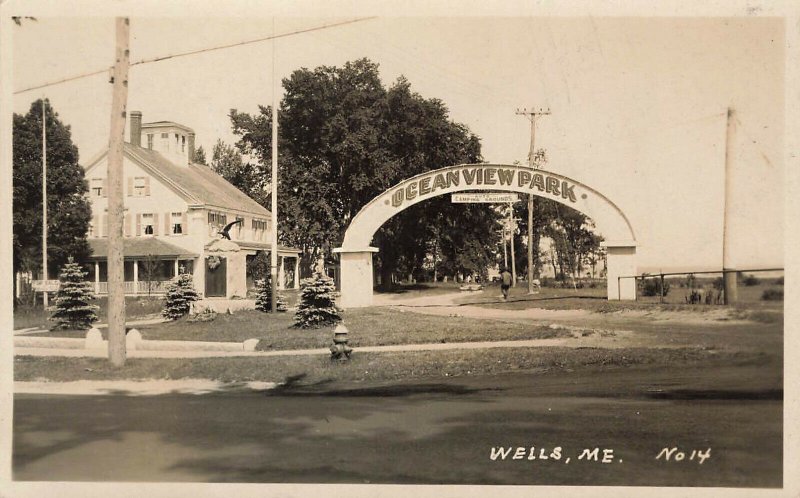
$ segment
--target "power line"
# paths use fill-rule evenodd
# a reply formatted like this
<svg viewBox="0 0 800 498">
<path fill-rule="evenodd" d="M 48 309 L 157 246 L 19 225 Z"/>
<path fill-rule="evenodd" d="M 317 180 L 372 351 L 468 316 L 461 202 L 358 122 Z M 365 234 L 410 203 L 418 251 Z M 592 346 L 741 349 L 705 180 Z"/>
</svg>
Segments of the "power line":
<svg viewBox="0 0 800 498">
<path fill-rule="evenodd" d="M 302 34 L 351 24 L 368 20 L 374 19 L 378 16 L 360 18 L 298 30 L 280 34 L 219 46 L 200 49 L 157 57 L 149 59 L 142 59 L 131 63 L 130 66 L 134 66 L 151 63 L 218 50 L 230 48 Z M 110 72 L 111 67 L 89 72 L 34 86 L 29 87 L 13 92 L 14 95 L 51 86 L 88 77 Z"/>
</svg>

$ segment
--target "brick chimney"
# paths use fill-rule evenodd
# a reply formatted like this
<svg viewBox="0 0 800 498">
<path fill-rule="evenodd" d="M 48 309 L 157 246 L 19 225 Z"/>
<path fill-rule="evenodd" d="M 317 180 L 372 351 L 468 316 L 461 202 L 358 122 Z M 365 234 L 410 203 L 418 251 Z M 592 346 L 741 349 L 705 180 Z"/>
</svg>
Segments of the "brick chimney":
<svg viewBox="0 0 800 498">
<path fill-rule="evenodd" d="M 130 116 L 131 125 L 130 128 L 130 142 L 132 145 L 141 146 L 142 113 L 141 111 L 131 111 Z"/>
<path fill-rule="evenodd" d="M 195 157 L 195 132 L 188 132 L 188 160 L 189 164 L 194 163 Z"/>
</svg>

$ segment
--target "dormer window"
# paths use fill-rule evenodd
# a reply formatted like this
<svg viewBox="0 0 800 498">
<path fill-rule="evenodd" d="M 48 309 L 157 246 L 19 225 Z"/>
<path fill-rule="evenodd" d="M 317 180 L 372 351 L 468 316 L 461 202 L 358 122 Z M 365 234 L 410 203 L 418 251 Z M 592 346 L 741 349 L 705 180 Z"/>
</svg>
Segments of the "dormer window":
<svg viewBox="0 0 800 498">
<path fill-rule="evenodd" d="M 152 134 L 147 134 L 147 148 L 151 150 L 153 149 L 153 145 L 154 135 Z"/>
<path fill-rule="evenodd" d="M 186 142 L 186 136 L 181 135 L 181 151 L 182 153 L 185 152 Z"/>
</svg>

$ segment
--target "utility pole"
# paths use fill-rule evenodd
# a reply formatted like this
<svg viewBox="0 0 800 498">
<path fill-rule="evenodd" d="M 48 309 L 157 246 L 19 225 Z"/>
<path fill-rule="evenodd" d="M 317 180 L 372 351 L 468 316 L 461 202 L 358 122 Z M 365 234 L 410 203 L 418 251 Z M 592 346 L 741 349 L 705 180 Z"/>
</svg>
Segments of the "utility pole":
<svg viewBox="0 0 800 498">
<path fill-rule="evenodd" d="M 42 241 L 42 266 L 43 290 L 43 308 L 46 310 L 48 306 L 48 286 L 47 237 L 47 226 L 48 222 L 47 215 L 47 162 L 46 139 L 46 103 L 44 97 L 42 99 L 42 159 L 43 175 L 42 186 L 43 208 Z"/>
<path fill-rule="evenodd" d="M 271 282 L 272 289 L 271 296 L 271 311 L 276 314 L 277 310 L 278 268 L 278 206 L 277 202 L 278 184 L 278 126 L 277 115 L 278 111 L 276 101 L 277 100 L 275 60 L 275 48 L 276 40 L 272 39 L 272 96 L 271 143 L 271 157 L 272 161 L 271 170 L 271 205 L 272 221 L 270 262 Z M 273 33 L 275 33 L 275 19 L 273 16 Z"/>
<path fill-rule="evenodd" d="M 124 272 L 123 221 L 124 208 L 123 185 L 123 158 L 124 136 L 128 90 L 129 52 L 129 18 L 116 17 L 116 41 L 115 62 L 112 79 L 113 86 L 108 159 L 108 277 L 108 324 L 109 358 L 112 364 L 117 367 L 124 366 L 126 358 Z"/>
<path fill-rule="evenodd" d="M 535 291 L 533 284 L 534 276 L 534 269 L 533 224 L 534 196 L 532 193 L 528 195 L 528 234 L 527 255 L 528 259 L 527 266 L 527 272 L 528 294 L 533 294 Z M 530 147 L 528 157 L 528 164 L 532 169 L 536 169 L 535 158 L 535 140 L 536 118 L 542 115 L 548 115 L 551 113 L 549 109 L 540 108 L 536 110 L 528 110 L 524 108 L 521 110 L 517 108 L 516 115 L 525 115 L 531 124 L 531 128 Z"/>
<path fill-rule="evenodd" d="M 506 235 L 507 230 L 503 227 L 502 234 L 503 253 L 504 259 L 504 268 L 507 268 L 508 264 L 507 252 Z"/>
<path fill-rule="evenodd" d="M 733 158 L 733 152 L 736 129 L 735 123 L 736 119 L 735 110 L 729 107 L 727 113 L 724 182 L 723 235 L 723 245 L 722 249 L 723 269 L 724 304 L 732 304 L 736 302 L 738 297 L 737 280 L 737 273 L 734 269 L 733 262 L 731 258 L 730 249 L 731 243 L 730 222 L 731 180 L 731 174 Z"/>
<path fill-rule="evenodd" d="M 509 203 L 509 221 L 510 243 L 510 252 L 512 271 L 512 287 L 516 287 L 517 274 L 516 273 L 515 258 L 514 239 L 516 228 L 515 217 L 514 219 L 513 203 Z"/>
</svg>

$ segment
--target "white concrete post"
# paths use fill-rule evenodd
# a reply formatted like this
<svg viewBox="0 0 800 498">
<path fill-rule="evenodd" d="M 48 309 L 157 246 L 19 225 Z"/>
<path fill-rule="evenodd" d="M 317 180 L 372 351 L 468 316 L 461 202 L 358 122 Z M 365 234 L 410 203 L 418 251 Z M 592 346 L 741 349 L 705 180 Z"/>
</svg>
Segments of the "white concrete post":
<svg viewBox="0 0 800 498">
<path fill-rule="evenodd" d="M 608 300 L 636 300 L 636 282 L 634 278 L 619 278 L 626 276 L 632 276 L 636 275 L 637 270 L 635 257 L 636 253 L 636 246 L 634 242 L 624 244 L 622 243 L 616 244 L 606 243 L 602 244 L 607 248 L 607 278 Z"/>
<path fill-rule="evenodd" d="M 294 289 L 299 290 L 300 284 L 300 278 L 299 269 L 300 259 L 299 255 L 295 257 L 294 282 Z"/>
<path fill-rule="evenodd" d="M 99 291 L 100 285 L 100 277 L 99 273 L 100 269 L 99 261 L 95 261 L 94 265 L 95 271 L 95 294 L 99 294 L 100 290 Z"/>
<path fill-rule="evenodd" d="M 195 258 L 193 266 L 193 284 L 195 289 L 200 295 L 204 297 L 205 287 L 205 278 L 206 264 L 205 253 L 203 252 L 199 258 Z"/>
<path fill-rule="evenodd" d="M 340 254 L 340 271 L 341 294 L 340 307 L 347 308 L 367 307 L 372 305 L 373 285 L 372 253 L 378 252 L 377 248 L 369 247 L 355 250 L 341 248 L 333 249 Z"/>
<path fill-rule="evenodd" d="M 133 263 L 133 294 L 136 295 L 138 294 L 138 260 L 134 260 Z"/>
<path fill-rule="evenodd" d="M 280 262 L 278 274 L 278 281 L 277 290 L 285 290 L 285 257 L 280 255 Z"/>
</svg>

